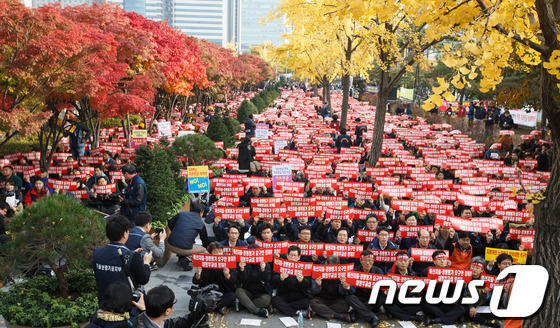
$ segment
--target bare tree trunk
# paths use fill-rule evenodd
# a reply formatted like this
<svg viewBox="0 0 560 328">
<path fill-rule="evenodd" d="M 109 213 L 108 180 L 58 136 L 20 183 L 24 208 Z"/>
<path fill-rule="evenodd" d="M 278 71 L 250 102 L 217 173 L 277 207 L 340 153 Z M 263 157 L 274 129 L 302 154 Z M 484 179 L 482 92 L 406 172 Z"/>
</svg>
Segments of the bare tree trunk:
<svg viewBox="0 0 560 328">
<path fill-rule="evenodd" d="M 341 110 L 340 127 L 345 127 L 346 129 L 347 117 L 349 104 L 349 100 L 350 78 L 350 74 L 345 74 L 342 79 L 343 94 Z"/>
<path fill-rule="evenodd" d="M 313 97 L 318 97 L 318 86 L 317 84 L 313 84 Z"/>
<path fill-rule="evenodd" d="M 387 101 L 390 90 L 389 83 L 389 72 L 382 69 L 379 70 L 379 83 L 376 108 L 372 143 L 369 156 L 368 165 L 370 167 L 375 167 L 381 155 L 384 131 Z"/>
<path fill-rule="evenodd" d="M 127 143 L 127 147 L 131 147 L 131 128 L 129 114 L 127 114 L 122 120 L 123 130 L 126 141 L 127 140 L 126 145 Z M 152 119 L 151 123 L 153 123 L 154 120 Z"/>
<path fill-rule="evenodd" d="M 560 220 L 557 215 L 560 211 L 560 175 L 560 162 L 558 157 L 560 153 L 560 109 L 554 98 L 553 91 L 553 80 L 545 68 L 541 68 L 541 102 L 544 114 L 548 118 L 553 143 L 553 155 L 551 175 L 546 188 L 546 199 L 541 203 L 535 205 L 535 232 L 532 264 L 543 266 L 549 273 L 549 279 L 542 306 L 534 315 L 524 320 L 523 328 L 560 327 L 560 317 L 559 313 L 560 303 Z M 547 61 L 551 58 L 543 57 L 543 61 Z"/>
</svg>

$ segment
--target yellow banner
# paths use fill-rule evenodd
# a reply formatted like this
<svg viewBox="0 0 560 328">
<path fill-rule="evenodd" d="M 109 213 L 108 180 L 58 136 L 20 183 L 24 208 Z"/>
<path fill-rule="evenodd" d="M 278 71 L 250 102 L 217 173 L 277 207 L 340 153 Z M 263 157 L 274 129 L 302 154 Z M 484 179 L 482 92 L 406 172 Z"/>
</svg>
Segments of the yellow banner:
<svg viewBox="0 0 560 328">
<path fill-rule="evenodd" d="M 513 258 L 513 264 L 526 264 L 527 256 L 527 252 L 525 251 L 519 251 L 502 249 L 492 248 L 486 248 L 485 259 L 487 261 L 496 260 L 497 256 L 498 256 L 503 253 L 510 254 Z"/>
<path fill-rule="evenodd" d="M 147 130 L 143 129 L 135 129 L 137 130 L 132 130 L 132 138 L 143 139 L 147 138 Z"/>
<path fill-rule="evenodd" d="M 188 170 L 188 178 L 204 177 L 208 177 L 208 166 L 191 166 L 187 168 Z"/>
</svg>

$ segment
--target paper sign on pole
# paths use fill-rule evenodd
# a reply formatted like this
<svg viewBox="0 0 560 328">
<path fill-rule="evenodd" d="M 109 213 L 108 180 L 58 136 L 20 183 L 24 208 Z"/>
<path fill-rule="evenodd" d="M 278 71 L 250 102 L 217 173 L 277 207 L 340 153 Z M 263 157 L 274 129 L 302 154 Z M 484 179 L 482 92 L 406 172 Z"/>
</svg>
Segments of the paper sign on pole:
<svg viewBox="0 0 560 328">
<path fill-rule="evenodd" d="M 147 130 L 143 129 L 139 129 L 135 130 L 132 130 L 132 146 L 133 148 L 137 148 L 141 145 L 146 145 L 147 141 Z"/>
<path fill-rule="evenodd" d="M 292 170 L 291 165 L 275 165 L 273 166 L 272 167 L 272 180 L 273 188 L 274 192 L 280 191 L 280 190 L 276 188 L 276 183 L 279 181 L 287 181 L 291 182 L 292 180 Z"/>
<path fill-rule="evenodd" d="M 191 166 L 187 168 L 188 170 L 188 189 L 190 193 L 205 193 L 209 192 L 209 185 L 208 166 Z"/>
<path fill-rule="evenodd" d="M 165 121 L 167 122 L 159 122 L 157 123 L 158 129 L 158 136 L 161 137 L 171 137 L 172 135 L 171 122 Z"/>
<path fill-rule="evenodd" d="M 288 144 L 287 140 L 275 140 L 274 143 L 274 153 L 277 154 L 278 154 L 280 150 L 284 149 Z"/>
<path fill-rule="evenodd" d="M 269 124 L 256 124 L 255 135 L 255 137 L 257 137 L 261 139 L 268 139 Z"/>
</svg>

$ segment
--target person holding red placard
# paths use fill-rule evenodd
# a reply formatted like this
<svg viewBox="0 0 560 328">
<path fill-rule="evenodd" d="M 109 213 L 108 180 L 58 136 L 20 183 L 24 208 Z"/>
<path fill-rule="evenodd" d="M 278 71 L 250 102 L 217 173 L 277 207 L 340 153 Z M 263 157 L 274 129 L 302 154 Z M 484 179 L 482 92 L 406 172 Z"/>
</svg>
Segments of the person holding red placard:
<svg viewBox="0 0 560 328">
<path fill-rule="evenodd" d="M 214 269 L 197 267 L 192 282 L 200 287 L 204 287 L 213 284 L 217 284 L 219 287 L 218 291 L 223 294 L 215 310 L 223 316 L 227 307 L 233 306 L 236 298 L 234 285 L 237 283 L 237 276 L 238 274 L 237 269 L 231 269 L 227 268 L 221 269 Z M 218 242 L 211 242 L 208 247 L 208 252 L 213 255 L 223 255 L 223 245 Z"/>
<path fill-rule="evenodd" d="M 426 325 L 430 325 L 436 323 L 443 323 L 450 325 L 462 317 L 465 312 L 465 308 L 461 305 L 456 303 L 450 304 L 444 304 L 442 303 L 434 305 L 427 302 L 423 302 L 424 313 L 429 316 L 425 318 L 424 323 Z M 448 258 L 444 251 L 440 250 L 436 250 L 432 255 L 434 267 L 444 268 L 448 267 Z M 434 293 L 434 297 L 439 297 L 442 290 L 442 283 L 437 283 Z M 451 284 L 448 291 L 448 295 L 453 295 L 456 284 Z M 429 268 L 426 268 L 419 276 L 428 277 Z"/>
<path fill-rule="evenodd" d="M 272 306 L 288 316 L 297 316 L 300 310 L 304 318 L 305 317 L 310 318 L 311 314 L 309 310 L 309 301 L 311 298 L 307 291 L 311 286 L 311 277 L 305 277 L 300 274 L 295 276 L 291 276 L 285 273 L 280 273 L 274 272 L 271 279 L 272 284 L 277 287 L 277 293 L 272 299 Z M 287 259 L 290 261 L 298 262 L 301 257 L 301 249 L 294 245 L 293 245 L 288 248 Z"/>
<path fill-rule="evenodd" d="M 42 198 L 49 195 L 50 194 L 48 189 L 46 188 L 44 183 L 42 179 L 36 179 L 34 182 L 34 188 L 27 192 L 27 193 L 24 199 L 24 203 L 26 206 L 30 206 L 37 201 Z"/>
<path fill-rule="evenodd" d="M 103 213 L 110 215 L 116 212 L 120 208 L 119 204 L 120 202 L 119 197 L 119 193 L 115 192 L 107 194 L 97 194 L 92 187 L 88 194 L 87 206 L 95 209 Z M 108 184 L 108 178 L 104 175 L 97 178 L 97 185 L 103 186 Z"/>
<path fill-rule="evenodd" d="M 370 323 L 373 328 L 377 326 L 383 321 L 373 312 L 381 310 L 379 309 L 385 302 L 384 294 L 380 294 L 375 304 L 369 304 L 369 300 L 371 295 L 371 289 L 357 287 L 351 286 L 349 293 L 345 298 L 346 302 L 354 309 L 359 317 Z M 360 263 L 353 271 L 371 273 L 382 275 L 385 273 L 379 268 L 374 265 L 374 256 L 372 252 L 368 250 L 361 252 Z"/>
<path fill-rule="evenodd" d="M 434 232 L 435 238 L 432 243 L 437 249 L 444 249 L 446 243 L 449 239 L 453 242 L 451 243 L 456 243 L 457 241 L 457 234 L 453 232 L 452 234 L 452 228 L 443 226 L 440 227 L 439 224 L 435 224 L 434 227 Z"/>
<path fill-rule="evenodd" d="M 242 262 L 238 263 L 238 280 L 242 287 L 236 289 L 235 294 L 240 304 L 252 313 L 267 318 L 270 314 L 268 309 L 271 301 L 272 289 L 269 283 L 272 275 L 272 270 L 270 265 L 264 262 L 247 264 Z M 249 245 L 248 249 L 257 249 L 261 246 L 254 244 Z"/>
<path fill-rule="evenodd" d="M 445 245 L 445 249 L 449 251 L 451 264 L 451 267 L 459 269 L 469 269 L 471 260 L 473 256 L 484 255 L 485 247 L 478 247 L 471 245 L 471 238 L 467 232 L 461 231 L 457 232 L 458 237 L 458 241 L 455 243 L 452 242 L 452 239 L 448 239 Z M 486 239 L 487 245 L 491 243 L 493 236 L 489 230 L 486 235 Z"/>
<path fill-rule="evenodd" d="M 377 235 L 372 242 L 367 248 L 369 249 L 382 250 L 398 250 L 399 246 L 393 243 L 389 238 L 390 234 L 389 229 L 385 226 L 378 226 L 377 231 Z M 392 263 L 388 262 L 376 262 L 375 265 L 381 269 L 384 273 L 392 267 Z"/>
<path fill-rule="evenodd" d="M 372 231 L 376 231 L 378 226 L 378 218 L 376 214 L 372 213 L 367 215 L 365 225 L 365 229 L 363 230 Z M 354 244 L 361 244 L 365 246 L 369 245 L 370 243 L 366 241 L 361 240 L 356 236 L 353 241 Z"/>
<path fill-rule="evenodd" d="M 220 242 L 223 246 L 235 247 L 244 246 L 248 246 L 247 242 L 243 240 L 239 239 L 241 231 L 242 230 L 238 227 L 234 225 L 230 226 L 227 233 L 228 237 L 228 239 L 226 239 Z"/>
<path fill-rule="evenodd" d="M 397 297 L 392 304 L 385 304 L 384 306 L 387 311 L 393 316 L 401 320 L 414 321 L 421 321 L 421 317 L 418 316 L 417 313 L 422 310 L 422 306 L 413 304 L 403 304 L 399 302 Z M 410 267 L 412 260 L 405 251 L 399 251 L 396 255 L 396 261 L 393 267 L 389 272 L 395 274 L 403 276 L 418 276 Z M 411 296 L 411 292 L 407 292 L 407 296 Z"/>
<path fill-rule="evenodd" d="M 312 240 L 312 231 L 311 227 L 307 226 L 301 226 L 299 229 L 298 237 L 299 238 L 295 240 L 295 242 L 302 243 L 316 243 L 316 241 Z M 307 255 L 308 256 L 301 256 L 301 257 L 300 261 L 305 262 L 311 262 L 317 264 L 321 263 L 324 259 L 322 256 L 318 256 L 315 252 L 311 256 Z"/>
<path fill-rule="evenodd" d="M 430 233 L 426 229 L 418 230 L 418 242 L 410 247 L 408 250 L 408 255 L 411 256 L 411 248 L 431 249 L 435 250 L 436 248 L 430 244 Z M 427 269 L 430 265 L 430 263 L 414 261 L 412 268 L 413 270 L 418 273 L 422 272 Z"/>
<path fill-rule="evenodd" d="M 345 279 L 327 279 L 317 278 L 312 281 L 311 291 L 313 295 L 313 298 L 310 302 L 311 309 L 320 316 L 329 320 L 334 319 L 348 322 L 350 323 L 355 322 L 356 318 L 354 314 L 348 313 L 349 309 L 349 305 L 344 298 L 350 290 L 351 286 L 345 282 L 341 282 Z M 329 255 L 326 260 L 326 265 L 337 265 L 341 264 L 338 256 L 334 255 Z"/>
<path fill-rule="evenodd" d="M 465 318 L 490 327 L 501 327 L 501 326 L 496 317 L 490 313 L 477 313 L 476 307 L 484 305 L 488 307 L 492 293 L 488 287 L 485 286 L 481 287 L 477 287 L 476 289 L 479 296 L 479 300 L 477 303 L 464 306 L 466 309 Z M 481 279 L 481 274 L 484 273 L 485 262 L 482 258 L 476 257 L 471 260 L 470 267 L 473 273 L 472 280 L 477 280 Z M 468 288 L 466 286 L 463 293 L 463 297 L 470 297 L 471 295 Z"/>
</svg>

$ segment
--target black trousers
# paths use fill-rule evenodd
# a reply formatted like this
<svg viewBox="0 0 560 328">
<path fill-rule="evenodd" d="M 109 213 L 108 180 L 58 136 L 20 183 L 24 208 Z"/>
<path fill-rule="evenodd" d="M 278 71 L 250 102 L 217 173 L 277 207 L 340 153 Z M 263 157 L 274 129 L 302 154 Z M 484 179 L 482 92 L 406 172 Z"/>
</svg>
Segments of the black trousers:
<svg viewBox="0 0 560 328">
<path fill-rule="evenodd" d="M 402 304 L 395 299 L 393 304 L 385 304 L 384 307 L 391 315 L 399 319 L 407 321 L 413 320 L 416 316 L 416 313 L 423 310 L 422 306 L 419 303 L 418 305 L 412 304 Z"/>
<path fill-rule="evenodd" d="M 229 307 L 233 306 L 235 302 L 236 296 L 234 292 L 228 291 L 229 292 L 224 292 L 222 297 L 218 303 L 217 305 L 217 309 L 221 308 L 222 307 Z"/>
<path fill-rule="evenodd" d="M 272 297 L 271 304 L 283 313 L 288 316 L 295 316 L 298 310 L 306 310 L 309 306 L 309 298 L 303 297 L 300 299 L 290 300 L 281 295 L 277 295 Z"/>
<path fill-rule="evenodd" d="M 368 300 L 363 301 L 355 295 L 347 295 L 345 298 L 347 304 L 352 307 L 359 317 L 366 321 L 366 322 L 370 322 L 377 317 L 373 311 L 379 308 L 374 304 L 368 304 Z"/>
<path fill-rule="evenodd" d="M 311 308 L 320 316 L 327 319 L 331 319 L 336 313 L 343 314 L 348 312 L 349 308 L 348 304 L 344 298 L 330 299 L 326 299 L 319 297 L 314 297 L 310 302 Z"/>
<path fill-rule="evenodd" d="M 465 308 L 463 306 L 455 304 L 442 304 L 434 305 L 423 302 L 423 309 L 426 314 L 436 318 L 440 318 L 445 324 L 449 325 L 453 323 L 463 316 L 465 312 Z"/>
</svg>

